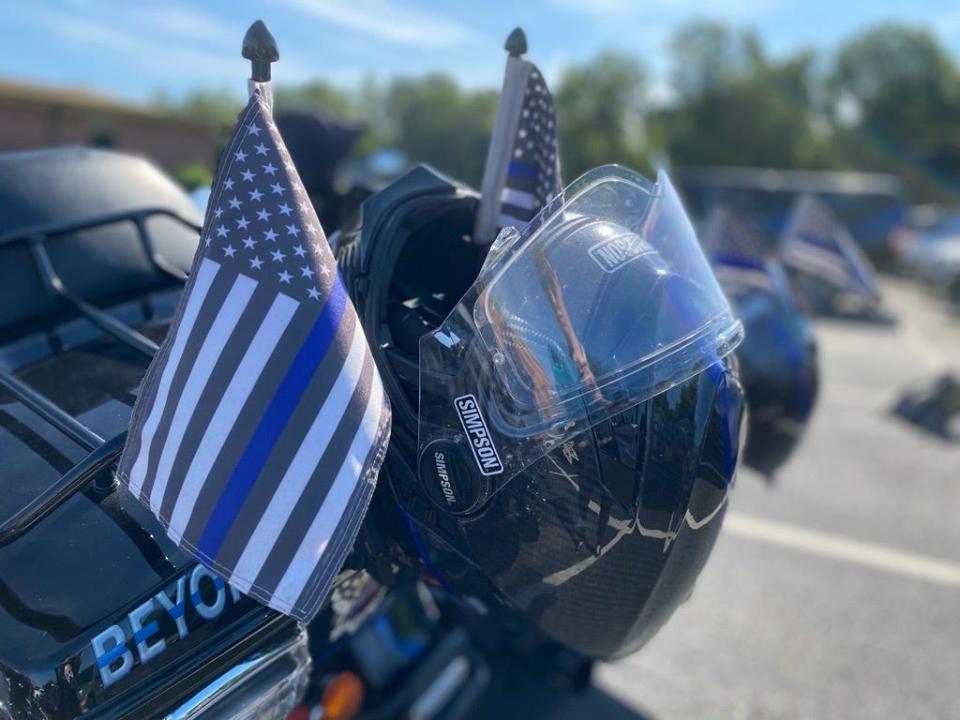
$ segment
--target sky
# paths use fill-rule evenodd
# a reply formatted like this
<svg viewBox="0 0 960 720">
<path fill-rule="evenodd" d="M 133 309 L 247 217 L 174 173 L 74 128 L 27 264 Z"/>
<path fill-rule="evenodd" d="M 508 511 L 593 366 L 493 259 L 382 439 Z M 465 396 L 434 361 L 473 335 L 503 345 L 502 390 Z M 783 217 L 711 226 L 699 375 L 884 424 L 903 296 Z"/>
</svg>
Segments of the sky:
<svg viewBox="0 0 960 720">
<path fill-rule="evenodd" d="M 654 97 L 669 98 L 668 39 L 675 28 L 692 19 L 708 18 L 755 30 L 775 57 L 809 46 L 830 52 L 849 36 L 873 24 L 893 20 L 931 28 L 954 54 L 960 55 L 960 5 L 942 0 L 737 0 L 706 2 L 687 0 L 279 0 L 202 2 L 113 0 L 5 0 L 0 5 L 0 77 L 43 84 L 80 86 L 134 102 L 146 102 L 159 91 L 177 98 L 196 88 L 226 89 L 243 96 L 250 65 L 240 57 L 240 45 L 247 26 L 258 17 L 265 20 L 277 39 L 282 59 L 272 69 L 277 83 L 298 83 L 318 77 L 347 88 L 369 75 L 379 79 L 443 70 L 468 87 L 498 87 L 503 74 L 503 39 L 518 24 L 527 31 L 530 58 L 539 64 L 549 82 L 555 82 L 565 68 L 609 49 L 636 54 L 648 65 Z"/>
</svg>

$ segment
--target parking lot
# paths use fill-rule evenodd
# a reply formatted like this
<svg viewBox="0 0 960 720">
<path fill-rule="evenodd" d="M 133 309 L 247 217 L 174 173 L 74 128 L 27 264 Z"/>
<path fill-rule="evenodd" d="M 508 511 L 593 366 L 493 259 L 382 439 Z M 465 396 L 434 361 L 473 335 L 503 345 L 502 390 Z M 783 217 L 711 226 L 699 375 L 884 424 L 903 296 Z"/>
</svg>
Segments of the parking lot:
<svg viewBox="0 0 960 720">
<path fill-rule="evenodd" d="M 957 680 L 960 670 L 960 441 L 945 440 L 893 417 L 890 408 L 904 389 L 936 378 L 947 366 L 960 367 L 960 319 L 938 301 L 900 281 L 886 284 L 886 303 L 898 321 L 890 325 L 828 320 L 818 322 L 822 380 L 819 404 L 803 445 L 771 485 L 748 470 L 742 471 L 719 542 L 692 597 L 648 647 L 634 656 L 598 669 L 591 701 L 600 717 L 637 715 L 655 718 L 795 718 L 960 717 Z"/>
</svg>

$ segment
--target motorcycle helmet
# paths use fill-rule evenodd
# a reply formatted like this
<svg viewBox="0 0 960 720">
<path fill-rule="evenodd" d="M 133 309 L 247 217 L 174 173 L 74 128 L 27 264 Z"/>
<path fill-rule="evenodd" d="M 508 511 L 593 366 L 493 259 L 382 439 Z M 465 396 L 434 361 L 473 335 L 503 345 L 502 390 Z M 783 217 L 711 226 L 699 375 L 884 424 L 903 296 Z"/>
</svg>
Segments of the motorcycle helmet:
<svg viewBox="0 0 960 720">
<path fill-rule="evenodd" d="M 703 231 L 704 246 L 721 286 L 745 328 L 745 340 L 735 351 L 749 409 L 747 441 L 744 451 L 744 463 L 771 479 L 800 443 L 814 408 L 819 386 L 817 348 L 812 322 L 798 307 L 783 265 L 768 253 L 763 242 L 747 224 L 723 206 L 716 206 L 706 221 Z"/>
<path fill-rule="evenodd" d="M 741 376 L 750 410 L 748 438 L 744 453 L 744 463 L 770 478 L 789 458 L 802 440 L 815 406 L 819 383 L 816 340 L 810 320 L 796 309 L 791 300 L 780 293 L 768 294 L 755 290 L 733 300 L 737 313 L 745 327 L 745 339 L 737 352 Z M 774 266 L 775 281 L 789 291 L 782 268 Z"/>
<path fill-rule="evenodd" d="M 594 658 L 628 655 L 647 641 L 688 595 L 717 537 L 740 455 L 743 396 L 731 352 L 742 333 L 704 257 L 670 182 L 663 174 L 654 183 L 616 166 L 597 169 L 572 184 L 521 230 L 505 230 L 490 247 L 470 239 L 479 199 L 475 191 L 421 165 L 365 201 L 358 224 L 333 238 L 341 272 L 369 338 L 394 410 L 393 435 L 378 490 L 395 500 L 394 511 L 419 560 L 456 595 L 476 601 L 486 610 L 530 623 L 552 639 Z"/>
</svg>

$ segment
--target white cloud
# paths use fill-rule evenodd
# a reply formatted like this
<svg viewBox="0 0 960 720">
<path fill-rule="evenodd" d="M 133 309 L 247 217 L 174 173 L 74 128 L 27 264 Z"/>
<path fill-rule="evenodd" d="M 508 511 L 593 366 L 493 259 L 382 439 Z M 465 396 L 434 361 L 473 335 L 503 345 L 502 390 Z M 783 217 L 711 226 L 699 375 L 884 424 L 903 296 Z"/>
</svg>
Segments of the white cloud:
<svg viewBox="0 0 960 720">
<path fill-rule="evenodd" d="M 410 8 L 392 0 L 287 0 L 290 4 L 322 21 L 396 44 L 426 47 L 447 47 L 476 43 L 481 39 L 474 31 L 461 23 L 444 17 Z"/>
<path fill-rule="evenodd" d="M 555 7 L 569 12 L 587 15 L 596 21 L 621 21 L 625 19 L 642 19 L 648 22 L 662 22 L 666 20 L 675 20 L 679 17 L 713 17 L 741 22 L 748 21 L 777 9 L 784 4 L 787 0 L 726 0 L 721 3 L 698 0 L 605 0 L 550 0 Z"/>
<path fill-rule="evenodd" d="M 140 26 L 145 30 L 156 32 L 183 40 L 187 40 L 206 45 L 224 45 L 238 48 L 246 28 L 220 17 L 193 8 L 165 3 L 161 6 L 140 5 L 135 2 L 123 7 L 131 25 Z"/>
<path fill-rule="evenodd" d="M 129 67 L 131 73 L 138 72 L 144 81 L 145 92 L 152 85 L 195 87 L 201 85 L 244 87 L 248 63 L 240 57 L 240 46 L 245 28 L 233 25 L 215 16 L 170 4 L 161 9 L 141 7 L 132 4 L 123 8 L 95 7 L 90 3 L 77 4 L 72 12 L 34 6 L 29 11 L 29 20 L 69 45 L 110 52 L 112 64 Z M 284 82 L 299 82 L 316 75 L 310 68 L 292 59 L 284 58 L 282 77 Z"/>
<path fill-rule="evenodd" d="M 176 42 L 173 38 L 153 35 L 146 38 L 126 30 L 118 30 L 105 23 L 69 15 L 51 14 L 45 21 L 45 29 L 61 38 L 75 44 L 96 47 L 107 50 L 116 56 L 116 63 L 154 70 L 164 69 L 167 76 L 174 77 L 186 71 L 192 79 L 199 75 L 209 77 L 225 76 L 243 67 L 236 59 L 219 52 L 201 49 L 189 43 Z"/>
</svg>

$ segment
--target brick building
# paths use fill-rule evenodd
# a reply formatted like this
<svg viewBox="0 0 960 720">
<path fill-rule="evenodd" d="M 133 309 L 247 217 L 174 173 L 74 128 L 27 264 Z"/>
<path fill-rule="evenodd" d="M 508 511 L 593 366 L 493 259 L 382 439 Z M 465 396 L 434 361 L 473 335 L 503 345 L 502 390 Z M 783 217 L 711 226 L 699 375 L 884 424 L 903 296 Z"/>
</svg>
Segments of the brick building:
<svg viewBox="0 0 960 720">
<path fill-rule="evenodd" d="M 147 155 L 169 171 L 187 163 L 200 162 L 212 170 L 215 160 L 215 131 L 207 125 L 165 115 L 80 89 L 44 87 L 0 80 L 0 152 L 64 145 L 83 145 L 114 148 Z"/>
</svg>

